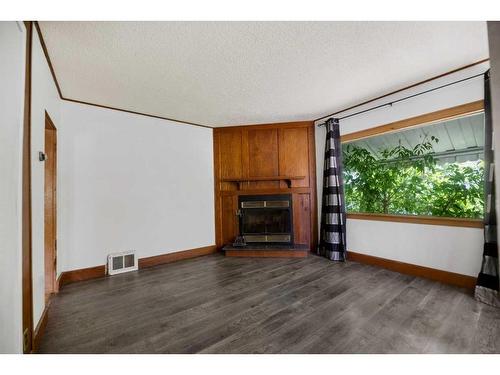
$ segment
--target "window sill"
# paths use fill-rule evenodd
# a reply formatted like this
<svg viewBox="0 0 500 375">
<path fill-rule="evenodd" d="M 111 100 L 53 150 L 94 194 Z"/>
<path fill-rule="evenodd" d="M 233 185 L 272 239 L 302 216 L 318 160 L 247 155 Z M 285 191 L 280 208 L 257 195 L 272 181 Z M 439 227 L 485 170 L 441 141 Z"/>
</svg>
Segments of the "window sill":
<svg viewBox="0 0 500 375">
<path fill-rule="evenodd" d="M 484 228 L 483 219 L 450 218 L 427 216 L 391 215 L 393 214 L 364 213 L 347 213 L 347 219 L 364 220 L 381 221 L 398 222 L 418 224 L 449 226 L 459 227 Z"/>
</svg>

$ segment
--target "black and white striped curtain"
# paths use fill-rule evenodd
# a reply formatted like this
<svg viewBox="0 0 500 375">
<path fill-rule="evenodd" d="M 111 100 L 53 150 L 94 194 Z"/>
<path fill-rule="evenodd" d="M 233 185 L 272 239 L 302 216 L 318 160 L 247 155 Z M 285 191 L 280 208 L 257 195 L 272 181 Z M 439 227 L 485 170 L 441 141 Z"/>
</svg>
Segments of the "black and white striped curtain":
<svg viewBox="0 0 500 375">
<path fill-rule="evenodd" d="M 323 178 L 323 187 L 321 217 L 320 236 L 320 240 L 318 248 L 318 254 L 333 260 L 340 261 L 344 261 L 346 257 L 346 215 L 344 197 L 342 169 L 342 153 L 340 139 L 339 123 L 338 119 L 329 119 L 326 123 L 326 133 L 325 154 Z"/>
<path fill-rule="evenodd" d="M 492 139 L 493 137 L 493 132 L 491 112 L 491 102 L 489 76 L 489 71 L 485 73 L 485 78 L 484 82 L 485 86 L 484 102 L 485 108 L 485 142 L 484 146 L 485 194 L 484 231 L 484 241 L 483 258 L 481 270 L 478 276 L 477 283 L 475 290 L 475 298 L 480 301 L 495 306 L 500 307 L 499 283 L 499 272 L 497 237 L 497 228 L 495 202 L 494 152 Z"/>
</svg>

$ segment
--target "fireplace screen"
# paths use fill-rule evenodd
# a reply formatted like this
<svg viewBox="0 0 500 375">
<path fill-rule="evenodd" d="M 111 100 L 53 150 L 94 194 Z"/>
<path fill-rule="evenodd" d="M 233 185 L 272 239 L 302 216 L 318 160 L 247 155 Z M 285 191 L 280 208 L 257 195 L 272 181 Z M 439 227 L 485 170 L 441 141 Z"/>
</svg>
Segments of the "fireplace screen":
<svg viewBox="0 0 500 375">
<path fill-rule="evenodd" d="M 243 236 L 246 242 L 263 243 L 267 242 L 291 244 L 293 241 L 292 208 L 290 195 L 268 195 L 266 196 L 240 196 L 239 200 L 240 230 L 240 235 Z"/>
</svg>

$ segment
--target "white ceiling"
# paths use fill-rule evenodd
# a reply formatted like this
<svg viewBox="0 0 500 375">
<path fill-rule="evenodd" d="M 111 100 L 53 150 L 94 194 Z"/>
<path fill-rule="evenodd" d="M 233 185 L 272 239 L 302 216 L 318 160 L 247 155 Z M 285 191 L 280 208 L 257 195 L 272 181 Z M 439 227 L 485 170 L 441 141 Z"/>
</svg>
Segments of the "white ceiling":
<svg viewBox="0 0 500 375">
<path fill-rule="evenodd" d="M 124 109 L 213 126 L 217 126 L 310 120 L 344 107 L 470 63 L 488 57 L 486 24 L 482 22 L 40 22 L 41 29 L 64 97 Z"/>
</svg>

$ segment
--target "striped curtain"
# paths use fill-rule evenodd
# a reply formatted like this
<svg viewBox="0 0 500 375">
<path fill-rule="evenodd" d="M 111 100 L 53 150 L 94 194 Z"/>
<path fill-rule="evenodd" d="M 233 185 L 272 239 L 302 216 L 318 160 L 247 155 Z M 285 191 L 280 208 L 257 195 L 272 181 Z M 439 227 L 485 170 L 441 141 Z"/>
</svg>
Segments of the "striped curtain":
<svg viewBox="0 0 500 375">
<path fill-rule="evenodd" d="M 344 199 L 342 168 L 342 153 L 340 139 L 339 123 L 338 119 L 329 119 L 326 123 L 326 132 L 325 155 L 323 179 L 322 207 L 321 212 L 320 240 L 317 253 L 331 260 L 344 261 L 346 257 L 346 215 Z"/>
<path fill-rule="evenodd" d="M 484 244 L 482 265 L 481 270 L 478 276 L 477 283 L 475 290 L 475 298 L 480 301 L 495 306 L 500 307 L 499 285 L 499 271 L 497 237 L 497 230 L 495 200 L 494 154 L 492 138 L 493 134 L 491 110 L 491 102 L 489 76 L 489 71 L 486 72 L 484 81 L 485 87 L 484 101 L 485 105 L 485 139 L 484 150 L 485 190 L 484 235 Z"/>
</svg>

